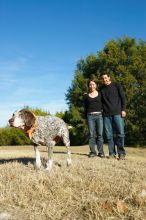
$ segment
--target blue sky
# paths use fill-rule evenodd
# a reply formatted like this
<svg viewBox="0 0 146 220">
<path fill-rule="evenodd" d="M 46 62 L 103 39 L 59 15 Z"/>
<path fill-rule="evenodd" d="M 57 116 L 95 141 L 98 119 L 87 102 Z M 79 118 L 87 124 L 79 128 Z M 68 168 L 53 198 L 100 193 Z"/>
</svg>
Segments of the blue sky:
<svg viewBox="0 0 146 220">
<path fill-rule="evenodd" d="M 0 0 L 0 127 L 6 126 L 8 120 L 14 111 L 22 108 L 26 105 L 35 108 L 40 108 L 49 111 L 52 115 L 57 111 L 65 111 L 68 107 L 65 100 L 65 95 L 74 77 L 77 62 L 81 57 L 85 58 L 91 53 L 95 54 L 104 47 L 105 43 L 112 39 L 117 39 L 124 36 L 128 36 L 133 38 L 146 40 L 146 0 Z"/>
</svg>

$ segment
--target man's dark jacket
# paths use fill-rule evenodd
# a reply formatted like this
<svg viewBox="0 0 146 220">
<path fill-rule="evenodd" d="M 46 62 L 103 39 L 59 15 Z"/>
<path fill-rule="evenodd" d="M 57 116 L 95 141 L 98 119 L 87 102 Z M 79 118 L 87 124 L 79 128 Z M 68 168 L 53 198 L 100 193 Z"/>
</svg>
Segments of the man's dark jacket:
<svg viewBox="0 0 146 220">
<path fill-rule="evenodd" d="M 125 111 L 126 106 L 125 101 L 125 97 L 124 92 L 122 86 L 118 83 L 114 82 L 112 82 L 108 85 L 103 85 L 100 90 L 101 92 L 102 98 L 103 116 L 110 116 L 117 115 L 121 114 L 121 111 Z"/>
</svg>

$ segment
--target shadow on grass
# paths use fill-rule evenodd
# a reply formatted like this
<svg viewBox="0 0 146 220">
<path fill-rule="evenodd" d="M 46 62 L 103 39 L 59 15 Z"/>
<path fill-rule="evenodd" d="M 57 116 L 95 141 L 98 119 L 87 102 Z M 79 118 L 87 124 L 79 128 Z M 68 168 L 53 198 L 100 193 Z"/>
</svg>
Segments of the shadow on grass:
<svg viewBox="0 0 146 220">
<path fill-rule="evenodd" d="M 72 152 L 70 153 L 73 155 L 79 155 L 84 156 L 88 156 L 88 152 L 86 155 L 86 153 Z M 53 151 L 53 154 L 67 154 L 67 151 Z M 47 154 L 47 151 L 43 150 L 39 151 L 42 152 L 46 152 Z"/>
<path fill-rule="evenodd" d="M 0 165 L 3 164 L 16 162 L 21 163 L 24 165 L 26 165 L 30 164 L 34 165 L 35 168 L 35 158 L 27 158 L 23 157 L 25 158 L 18 158 L 4 159 L 0 159 Z M 47 160 L 46 159 L 42 157 L 41 160 L 42 165 L 45 169 L 46 167 Z M 61 164 L 56 161 L 54 161 L 54 164 L 60 167 L 61 167 Z"/>
<path fill-rule="evenodd" d="M 18 156 L 18 158 L 2 159 L 0 159 L 0 164 L 10 163 L 15 162 L 21 163 L 25 165 L 26 165 L 30 164 L 28 163 L 35 164 L 35 158 L 27 157 L 21 157 L 19 158 Z M 70 153 L 73 155 L 88 156 L 88 154 L 75 152 Z M 67 156 L 67 152 L 63 151 L 54 151 L 53 154 L 66 154 Z M 46 161 L 43 157 L 41 157 L 42 163 Z M 42 151 L 39 152 L 46 152 L 47 154 L 47 151 L 40 150 Z"/>
<path fill-rule="evenodd" d="M 85 153 L 72 152 L 71 154 L 74 155 L 87 156 L 89 155 Z M 67 152 L 59 152 L 55 151 L 54 153 L 60 154 L 59 153 L 63 154 L 67 154 Z"/>
<path fill-rule="evenodd" d="M 23 158 L 18 158 L 4 159 L 0 159 L 0 164 L 10 163 L 15 162 L 21 163 L 25 165 L 28 165 L 29 163 L 34 164 L 35 160 L 34 158 L 29 158 L 21 157 Z"/>
</svg>

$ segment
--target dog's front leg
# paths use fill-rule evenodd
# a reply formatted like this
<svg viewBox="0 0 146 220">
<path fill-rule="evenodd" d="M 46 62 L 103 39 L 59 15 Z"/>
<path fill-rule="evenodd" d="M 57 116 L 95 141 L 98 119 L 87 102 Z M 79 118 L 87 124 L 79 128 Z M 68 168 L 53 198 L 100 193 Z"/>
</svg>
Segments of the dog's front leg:
<svg viewBox="0 0 146 220">
<path fill-rule="evenodd" d="M 40 169 L 41 167 L 41 160 L 40 156 L 39 147 L 35 145 L 34 147 L 35 153 L 36 162 L 35 165 L 37 169 Z"/>
</svg>

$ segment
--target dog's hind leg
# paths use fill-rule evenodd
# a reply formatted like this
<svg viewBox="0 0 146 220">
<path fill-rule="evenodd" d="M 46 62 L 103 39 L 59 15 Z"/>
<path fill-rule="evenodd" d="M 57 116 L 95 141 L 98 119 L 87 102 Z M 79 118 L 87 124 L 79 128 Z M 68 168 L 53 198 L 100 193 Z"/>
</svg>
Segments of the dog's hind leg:
<svg viewBox="0 0 146 220">
<path fill-rule="evenodd" d="M 53 158 L 52 160 L 53 154 L 53 147 L 55 146 L 56 142 L 55 141 L 51 141 L 48 145 L 47 143 L 48 155 L 47 167 L 46 170 L 51 171 L 53 164 Z"/>
<path fill-rule="evenodd" d="M 63 140 L 64 145 L 66 146 L 67 152 L 67 166 L 70 166 L 72 162 L 71 157 L 70 145 L 69 134 L 65 135 L 63 134 L 62 138 Z"/>
</svg>

